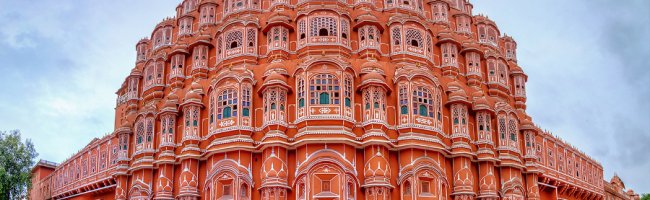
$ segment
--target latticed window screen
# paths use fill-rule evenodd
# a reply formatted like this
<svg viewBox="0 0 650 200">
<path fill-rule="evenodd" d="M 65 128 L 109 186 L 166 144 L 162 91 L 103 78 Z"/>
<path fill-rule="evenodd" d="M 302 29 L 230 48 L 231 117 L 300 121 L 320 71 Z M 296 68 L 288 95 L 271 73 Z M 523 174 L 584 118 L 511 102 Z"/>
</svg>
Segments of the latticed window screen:
<svg viewBox="0 0 650 200">
<path fill-rule="evenodd" d="M 422 47 L 423 45 L 423 41 L 421 32 L 415 29 L 414 29 L 411 28 L 406 30 L 406 40 L 408 44 L 408 45 L 416 47 Z"/>
<path fill-rule="evenodd" d="M 227 49 L 231 49 L 239 47 L 242 45 L 243 34 L 242 31 L 238 30 L 236 30 L 228 33 L 227 33 L 226 37 L 226 41 Z"/>
<path fill-rule="evenodd" d="M 145 132 L 144 123 L 143 121 L 139 121 L 137 124 L 136 135 L 136 144 L 141 144 L 143 142 L 144 132 Z"/>
<path fill-rule="evenodd" d="M 244 86 L 244 87 L 242 91 L 242 116 L 244 116 L 245 117 L 250 116 L 251 98 L 251 88 L 248 86 Z"/>
<path fill-rule="evenodd" d="M 328 74 L 318 74 L 313 77 L 310 81 L 310 104 L 314 105 L 319 104 L 323 105 L 328 104 L 339 104 L 340 99 L 340 95 L 339 90 L 340 92 L 339 80 L 334 75 Z"/>
<path fill-rule="evenodd" d="M 147 118 L 146 123 L 146 141 L 148 142 L 152 142 L 153 138 L 153 122 L 153 118 Z"/>
<path fill-rule="evenodd" d="M 399 95 L 400 113 L 403 114 L 408 114 L 408 95 L 407 86 L 405 85 L 400 85 L 399 90 Z"/>
<path fill-rule="evenodd" d="M 352 79 L 348 76 L 346 76 L 344 84 L 345 88 L 344 95 L 345 93 L 345 106 L 347 107 L 351 107 L 352 89 Z"/>
<path fill-rule="evenodd" d="M 199 111 L 198 107 L 194 107 L 192 110 L 192 123 L 193 127 L 198 127 Z"/>
<path fill-rule="evenodd" d="M 237 116 L 237 109 L 238 111 L 237 104 L 237 91 L 233 89 L 227 89 L 223 91 L 222 91 L 220 95 L 218 96 L 217 101 L 217 119 L 226 119 L 228 118 Z"/>
<path fill-rule="evenodd" d="M 335 17 L 312 17 L 310 23 L 310 36 L 336 36 L 337 34 L 337 21 Z"/>
<path fill-rule="evenodd" d="M 254 47 L 256 42 L 256 30 L 251 28 L 252 29 L 248 29 L 247 34 L 247 38 L 248 46 L 250 47 Z"/>
<path fill-rule="evenodd" d="M 515 118 L 514 120 L 512 116 L 508 123 L 508 131 L 510 136 L 510 140 L 514 142 L 516 142 L 518 141 L 517 136 L 517 126 Z"/>
<path fill-rule="evenodd" d="M 413 90 L 412 99 L 413 97 L 412 105 L 413 113 L 414 115 L 418 115 L 426 117 L 434 117 L 433 96 L 430 90 L 424 87 L 420 86 Z"/>
<path fill-rule="evenodd" d="M 503 117 L 498 119 L 499 127 L 499 132 L 500 138 L 502 141 L 505 140 L 506 136 L 505 137 L 506 133 L 506 119 Z"/>
<path fill-rule="evenodd" d="M 401 33 L 400 29 L 396 27 L 392 29 L 392 38 L 394 45 L 400 45 L 401 43 Z"/>
<path fill-rule="evenodd" d="M 300 35 L 300 39 L 303 39 L 305 35 L 306 33 L 307 35 L 306 26 L 306 21 L 303 19 L 298 22 L 298 30 Z"/>
<path fill-rule="evenodd" d="M 341 19 L 341 37 L 344 38 L 348 38 L 348 26 L 349 28 L 348 21 L 345 19 Z"/>
<path fill-rule="evenodd" d="M 373 93 L 373 108 L 375 109 L 379 109 L 380 107 L 382 111 L 385 111 L 385 106 L 384 95 L 383 91 L 379 88 L 374 88 Z"/>
</svg>

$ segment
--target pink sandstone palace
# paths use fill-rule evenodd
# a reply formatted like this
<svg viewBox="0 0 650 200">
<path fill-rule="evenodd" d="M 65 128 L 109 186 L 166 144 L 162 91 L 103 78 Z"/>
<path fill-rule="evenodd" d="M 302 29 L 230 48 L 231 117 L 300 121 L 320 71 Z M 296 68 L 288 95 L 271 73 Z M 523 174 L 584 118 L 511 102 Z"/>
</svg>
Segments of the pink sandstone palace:
<svg viewBox="0 0 650 200">
<path fill-rule="evenodd" d="M 143 39 L 136 44 L 137 59 L 133 68 L 117 91 L 114 132 L 91 141 L 86 147 L 60 164 L 42 161 L 33 169 L 33 185 L 29 195 L 30 199 L 282 200 L 460 200 L 631 199 L 640 198 L 632 191 L 624 192 L 624 183 L 616 176 L 611 182 L 604 181 L 601 164 L 555 136 L 540 129 L 526 113 L 526 75 L 517 62 L 517 45 L 513 38 L 502 34 L 494 22 L 482 15 L 473 15 L 471 3 L 466 0 L 185 0 L 178 4 L 176 17 L 165 19 L 155 26 L 149 39 Z"/>
</svg>

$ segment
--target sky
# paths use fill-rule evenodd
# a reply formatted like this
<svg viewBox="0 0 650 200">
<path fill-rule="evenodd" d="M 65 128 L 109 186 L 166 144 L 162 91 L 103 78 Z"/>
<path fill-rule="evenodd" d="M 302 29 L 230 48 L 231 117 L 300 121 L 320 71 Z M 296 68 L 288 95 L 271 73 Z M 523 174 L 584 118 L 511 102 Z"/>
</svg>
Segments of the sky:
<svg viewBox="0 0 650 200">
<path fill-rule="evenodd" d="M 535 123 L 552 132 L 600 162 L 605 169 L 605 179 L 609 180 L 616 172 L 628 187 L 640 193 L 650 193 L 650 117 L 650 0 L 472 0 L 475 14 L 483 13 L 497 23 L 501 32 L 511 36 L 518 42 L 518 63 L 529 76 L 527 84 L 527 113 L 532 116 Z M 30 1 L 0 0 L 0 130 L 20 129 L 24 138 L 32 140 L 41 159 L 59 162 L 74 154 L 94 138 L 113 132 L 115 93 L 135 63 L 135 43 L 150 34 L 154 26 L 165 17 L 174 15 L 176 6 L 181 0 L 34 0 Z"/>
</svg>

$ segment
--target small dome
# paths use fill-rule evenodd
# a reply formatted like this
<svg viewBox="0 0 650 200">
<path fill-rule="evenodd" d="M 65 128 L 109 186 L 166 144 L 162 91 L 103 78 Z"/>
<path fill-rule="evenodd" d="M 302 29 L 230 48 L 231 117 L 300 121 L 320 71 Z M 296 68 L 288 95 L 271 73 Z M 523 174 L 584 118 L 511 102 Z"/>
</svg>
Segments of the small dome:
<svg viewBox="0 0 650 200">
<path fill-rule="evenodd" d="M 185 95 L 185 101 L 192 100 L 199 100 L 200 102 L 201 98 L 200 94 L 199 94 L 192 90 L 192 91 L 187 92 Z"/>
<path fill-rule="evenodd" d="M 283 63 L 279 62 L 275 62 L 273 63 L 272 63 L 266 66 L 265 71 L 267 72 L 271 70 L 282 69 L 286 69 L 286 67 Z"/>
<path fill-rule="evenodd" d="M 356 17 L 358 18 L 354 19 L 358 22 L 367 21 L 378 21 L 378 20 L 374 15 L 367 13 L 368 14 L 363 14 Z"/>
<path fill-rule="evenodd" d="M 169 100 L 166 100 L 163 106 L 163 109 L 176 109 L 176 105 L 177 101 L 168 99 Z"/>
<path fill-rule="evenodd" d="M 376 61 L 367 61 L 361 65 L 361 69 L 364 70 L 364 69 L 367 70 L 382 69 L 382 67 L 380 63 Z"/>
<path fill-rule="evenodd" d="M 364 82 L 371 81 L 375 81 L 383 83 L 387 82 L 386 81 L 386 80 L 383 75 L 382 75 L 375 70 L 373 70 L 367 73 L 362 75 L 361 77 L 361 81 Z"/>
<path fill-rule="evenodd" d="M 453 90 L 449 95 L 449 96 L 448 100 L 446 104 L 459 103 L 470 104 L 472 103 L 468 100 L 468 96 L 463 88 L 458 88 L 460 89 Z"/>
<path fill-rule="evenodd" d="M 214 4 L 218 4 L 217 0 L 202 0 L 200 3 L 200 5 L 202 5 L 210 3 Z"/>
<path fill-rule="evenodd" d="M 134 76 L 134 75 L 138 76 L 142 75 L 142 71 L 140 70 L 136 67 L 132 69 L 130 75 Z"/>
<path fill-rule="evenodd" d="M 467 99 L 468 97 L 466 93 L 463 89 L 459 89 L 457 90 L 456 90 L 450 93 L 449 98 L 460 98 Z"/>
<path fill-rule="evenodd" d="M 286 83 L 287 81 L 286 77 L 279 73 L 275 72 L 271 72 L 271 74 L 267 77 L 266 78 L 264 82 L 266 83 L 279 82 Z"/>
<path fill-rule="evenodd" d="M 128 120 L 122 120 L 122 123 L 120 127 L 123 128 L 130 129 L 132 127 L 131 122 L 130 124 Z"/>
<path fill-rule="evenodd" d="M 485 96 L 484 96 L 482 91 L 477 91 L 479 92 L 475 92 L 473 96 L 474 96 L 473 109 L 476 110 L 490 110 L 494 107 L 492 105 Z"/>
<path fill-rule="evenodd" d="M 462 89 L 462 86 L 458 82 L 454 80 L 454 81 L 448 83 L 447 86 L 447 91 L 454 91 Z"/>
<path fill-rule="evenodd" d="M 288 16 L 282 13 L 279 12 L 275 12 L 268 18 L 267 22 L 271 23 L 275 23 L 279 22 L 284 23 L 289 23 L 291 20 L 292 19 Z"/>
<path fill-rule="evenodd" d="M 190 90 L 193 91 L 194 91 L 199 94 L 203 94 L 203 89 L 202 85 L 197 82 L 192 82 L 191 87 L 190 85 Z"/>
<path fill-rule="evenodd" d="M 172 91 L 167 97 L 168 100 L 178 100 L 179 97 Z"/>
</svg>

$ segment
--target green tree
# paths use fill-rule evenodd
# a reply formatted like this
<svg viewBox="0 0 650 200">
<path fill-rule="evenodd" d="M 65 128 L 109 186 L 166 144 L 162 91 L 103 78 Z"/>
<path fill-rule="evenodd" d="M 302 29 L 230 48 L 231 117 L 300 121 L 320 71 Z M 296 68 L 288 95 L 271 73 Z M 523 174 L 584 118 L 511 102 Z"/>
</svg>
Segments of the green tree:
<svg viewBox="0 0 650 200">
<path fill-rule="evenodd" d="M 644 193 L 646 194 L 642 194 L 640 200 L 650 200 L 650 193 Z"/>
<path fill-rule="evenodd" d="M 19 129 L 7 132 L 5 131 L 0 131 L 0 199 L 18 199 L 26 196 L 27 188 L 31 187 L 31 168 L 34 164 L 34 160 L 38 154 L 36 153 L 32 143 L 28 138 L 22 143 Z"/>
</svg>

